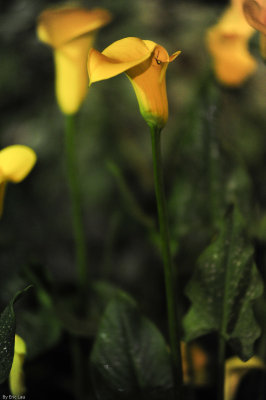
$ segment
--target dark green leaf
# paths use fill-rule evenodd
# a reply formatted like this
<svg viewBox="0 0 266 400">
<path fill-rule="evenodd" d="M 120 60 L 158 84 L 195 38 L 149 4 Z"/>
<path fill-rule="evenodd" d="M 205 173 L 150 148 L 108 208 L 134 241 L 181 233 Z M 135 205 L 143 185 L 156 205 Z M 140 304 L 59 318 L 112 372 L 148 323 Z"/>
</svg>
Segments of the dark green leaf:
<svg viewBox="0 0 266 400">
<path fill-rule="evenodd" d="M 186 293 L 192 303 L 191 307 L 184 319 L 185 339 L 188 341 L 212 331 L 217 331 L 231 344 L 238 356 L 244 360 L 249 359 L 253 354 L 253 344 L 260 334 L 260 330 L 254 318 L 251 302 L 262 294 L 263 285 L 253 260 L 253 249 L 244 233 L 244 222 L 239 212 L 236 208 L 228 214 L 223 223 L 218 237 L 204 252 L 199 259 L 196 270 L 186 289 Z"/>
<path fill-rule="evenodd" d="M 0 316 L 0 384 L 4 382 L 8 378 L 12 364 L 13 360 L 14 352 L 14 344 L 16 325 L 16 320 L 13 306 L 16 301 L 30 288 L 30 286 L 21 291 L 17 292 L 8 305 L 3 311 Z"/>
<path fill-rule="evenodd" d="M 93 383 L 98 399 L 103 400 L 132 399 L 170 399 L 172 394 L 171 390 L 172 386 L 172 374 L 170 356 L 163 337 L 151 321 L 141 315 L 134 301 L 126 295 L 110 302 L 104 314 L 100 325 L 98 334 L 91 355 L 91 367 Z"/>
</svg>

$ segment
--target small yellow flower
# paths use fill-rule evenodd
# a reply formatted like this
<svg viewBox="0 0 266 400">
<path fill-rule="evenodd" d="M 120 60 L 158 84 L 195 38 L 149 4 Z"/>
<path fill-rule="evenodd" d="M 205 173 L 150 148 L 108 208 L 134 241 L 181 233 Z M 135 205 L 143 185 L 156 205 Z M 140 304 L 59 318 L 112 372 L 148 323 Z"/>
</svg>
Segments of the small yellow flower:
<svg viewBox="0 0 266 400">
<path fill-rule="evenodd" d="M 36 155 L 34 151 L 30 148 L 26 146 L 20 145 L 13 145 L 7 147 L 0 151 L 0 216 L 2 215 L 4 198 L 6 183 L 10 181 L 10 182 L 17 183 L 23 180 L 29 173 L 35 164 L 36 162 Z"/>
<path fill-rule="evenodd" d="M 208 384 L 208 376 L 207 372 L 208 362 L 208 356 L 204 350 L 195 343 L 188 344 L 184 342 L 181 342 L 182 367 L 183 369 L 183 379 L 185 384 L 192 383 L 198 386 L 203 386 Z"/>
<path fill-rule="evenodd" d="M 24 377 L 23 366 L 26 353 L 26 345 L 24 341 L 21 337 L 16 334 L 15 339 L 14 356 L 12 365 L 9 377 L 9 385 L 11 393 L 15 396 L 19 396 L 23 395 L 26 391 L 24 380 Z"/>
<path fill-rule="evenodd" d="M 253 74 L 256 68 L 256 62 L 249 52 L 248 47 L 248 41 L 255 31 L 248 24 L 243 13 L 242 6 L 242 0 L 231 0 L 231 4 L 226 10 L 217 24 L 209 29 L 206 36 L 207 46 L 213 58 L 215 72 L 217 79 L 225 85 L 235 87 L 240 86 L 249 76 Z"/>
<path fill-rule="evenodd" d="M 243 10 L 248 23 L 254 28 L 260 32 L 261 32 L 260 38 L 261 54 L 265 59 L 266 57 L 266 2 L 263 0 L 244 0 L 243 3 Z"/>
<path fill-rule="evenodd" d="M 56 93 L 58 103 L 64 114 L 73 114 L 77 112 L 87 93 L 88 79 L 86 66 L 88 53 L 93 43 L 96 31 L 101 27 L 109 22 L 111 18 L 109 11 L 101 9 L 90 10 L 69 6 L 65 7 L 53 8 L 43 11 L 39 17 L 38 21 L 37 34 L 40 40 L 49 45 L 54 49 L 54 54 L 56 73 Z"/>
<path fill-rule="evenodd" d="M 225 377 L 224 396 L 224 400 L 234 400 L 239 385 L 241 380 L 248 371 L 255 368 L 260 369 L 264 369 L 264 363 L 257 357 L 255 356 L 246 362 L 244 362 L 237 357 L 233 357 L 227 360 L 225 366 Z"/>
<path fill-rule="evenodd" d="M 134 37 L 128 37 L 115 42 L 108 47 L 101 53 L 94 49 L 90 50 L 88 61 L 88 71 L 90 80 L 90 84 L 94 82 L 107 79 L 115 76 L 125 71 L 132 84 L 136 94 L 139 105 L 140 111 L 149 126 L 154 126 L 161 128 L 166 124 L 168 117 L 168 103 L 167 99 L 165 75 L 168 64 L 176 58 L 180 53 L 180 51 L 176 52 L 170 57 L 164 47 L 161 46 L 150 40 L 144 40 Z"/>
</svg>

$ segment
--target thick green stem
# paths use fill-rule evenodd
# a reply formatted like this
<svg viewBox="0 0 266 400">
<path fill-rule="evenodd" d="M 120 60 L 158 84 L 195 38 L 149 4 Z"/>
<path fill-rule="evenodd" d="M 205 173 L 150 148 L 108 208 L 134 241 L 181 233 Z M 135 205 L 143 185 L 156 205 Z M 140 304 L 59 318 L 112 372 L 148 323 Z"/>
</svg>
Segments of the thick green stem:
<svg viewBox="0 0 266 400">
<path fill-rule="evenodd" d="M 76 132 L 75 115 L 66 115 L 65 134 L 65 152 L 66 160 L 67 174 L 72 210 L 72 219 L 75 242 L 76 254 L 76 263 L 78 271 L 78 279 L 81 290 L 81 292 L 84 292 L 88 286 L 88 278 L 87 260 L 86 245 L 83 225 L 82 220 L 81 204 L 80 189 L 78 180 L 76 163 L 75 140 Z"/>
<path fill-rule="evenodd" d="M 161 249 L 164 267 L 164 271 L 166 292 L 168 317 L 168 325 L 170 342 L 174 377 L 177 399 L 182 400 L 183 398 L 183 383 L 182 364 L 180 344 L 181 340 L 181 324 L 180 317 L 177 306 L 175 285 L 171 254 L 170 249 L 169 231 L 167 211 L 164 188 L 161 154 L 160 140 L 161 130 L 153 127 L 151 127 L 152 148 L 153 158 L 154 181 L 158 215 L 161 241 Z"/>
</svg>

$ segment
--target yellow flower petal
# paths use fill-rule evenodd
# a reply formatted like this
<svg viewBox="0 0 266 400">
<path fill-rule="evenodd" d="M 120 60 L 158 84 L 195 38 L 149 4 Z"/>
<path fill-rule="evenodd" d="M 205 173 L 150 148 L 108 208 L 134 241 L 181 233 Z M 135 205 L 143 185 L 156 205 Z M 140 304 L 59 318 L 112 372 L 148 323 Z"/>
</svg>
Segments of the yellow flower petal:
<svg viewBox="0 0 266 400">
<path fill-rule="evenodd" d="M 168 101 L 167 97 L 165 75 L 169 62 L 173 61 L 181 52 L 176 52 L 170 57 L 165 49 L 161 46 L 155 44 L 155 47 L 149 59 L 126 71 L 126 73 L 130 79 L 135 91 L 139 105 L 140 111 L 144 119 L 145 119 L 149 126 L 157 126 L 160 130 L 166 124 L 168 117 Z"/>
<path fill-rule="evenodd" d="M 90 83 L 111 78 L 141 63 L 149 58 L 156 45 L 148 47 L 141 39 L 133 37 L 128 37 L 115 42 L 109 46 L 101 53 L 94 49 L 91 49 L 88 59 L 88 71 Z"/>
<path fill-rule="evenodd" d="M 220 32 L 219 28 L 214 27 L 208 31 L 207 40 L 209 50 L 213 57 L 214 68 L 217 79 L 225 85 L 233 87 L 238 87 L 255 72 L 257 65 L 256 61 L 253 56 L 249 52 L 245 38 L 232 34 L 225 34 Z"/>
<path fill-rule="evenodd" d="M 39 17 L 37 32 L 39 39 L 55 48 L 57 48 L 68 42 L 89 32 L 95 31 L 110 21 L 111 15 L 107 10 L 101 9 L 90 10 L 74 7 L 67 6 L 69 7 L 60 7 L 48 9 L 42 12 Z"/>
<path fill-rule="evenodd" d="M 183 377 L 185 384 L 192 383 L 198 386 L 203 386 L 208 384 L 208 375 L 207 371 L 208 363 L 208 357 L 205 351 L 195 343 L 189 343 L 181 342 L 181 351 L 182 359 Z"/>
<path fill-rule="evenodd" d="M 109 22 L 111 18 L 111 14 L 107 11 L 102 9 L 89 10 L 81 8 L 67 6 L 69 7 L 63 7 L 48 9 L 41 14 L 38 20 L 37 34 L 40 40 L 53 47 L 55 51 L 54 54 L 56 73 L 56 94 L 58 103 L 63 113 L 68 114 L 73 114 L 77 112 L 85 97 L 88 89 L 87 58 L 95 36 L 96 30 Z"/>
<path fill-rule="evenodd" d="M 26 146 L 20 145 L 13 145 L 6 148 L 0 151 L 0 182 L 11 181 L 16 183 L 22 181 L 28 174 L 36 163 L 36 155 L 34 151 L 30 148 Z"/>
<path fill-rule="evenodd" d="M 256 69 L 256 61 L 249 52 L 248 47 L 248 41 L 255 31 L 246 21 L 242 8 L 242 2 L 239 0 L 232 0 L 230 6 L 226 9 L 219 22 L 214 26 L 208 29 L 206 37 L 207 46 L 213 58 L 214 64 L 214 70 L 218 80 L 222 82 L 223 84 L 234 87 L 241 85 Z"/>
<path fill-rule="evenodd" d="M 225 10 L 217 25 L 220 27 L 224 34 L 233 35 L 238 35 L 249 39 L 252 35 L 254 33 L 254 29 L 247 23 L 244 13 L 242 9 L 242 4 L 243 0 L 231 0 L 231 4 Z"/>
<path fill-rule="evenodd" d="M 124 72 L 126 73 L 130 80 L 136 93 L 141 113 L 149 126 L 156 126 L 161 129 L 166 123 L 168 116 L 168 106 L 165 79 L 165 73 L 169 62 L 173 61 L 181 52 L 176 52 L 170 57 L 165 49 L 154 42 L 149 40 L 143 40 L 133 37 L 128 37 L 115 42 L 108 47 L 101 53 L 94 49 L 91 50 L 88 59 L 88 70 L 90 83 L 110 78 Z"/>
<path fill-rule="evenodd" d="M 265 369 L 264 363 L 257 357 L 255 356 L 246 362 L 244 362 L 237 357 L 233 357 L 227 360 L 225 366 L 225 395 L 224 400 L 233 400 L 240 382 L 243 377 L 249 370 L 254 368 L 261 369 Z"/>
<path fill-rule="evenodd" d="M 9 377 L 9 384 L 11 393 L 15 396 L 19 396 L 23 395 L 26 391 L 24 380 L 24 377 L 23 366 L 26 353 L 26 345 L 24 341 L 20 336 L 16 335 L 15 336 L 15 341 L 14 356 L 12 366 Z"/>
<path fill-rule="evenodd" d="M 243 5 L 243 10 L 246 18 L 248 22 L 252 27 L 266 35 L 266 6 L 265 2 L 261 1 L 248 0 L 244 0 Z"/>
<path fill-rule="evenodd" d="M 73 114 L 78 110 L 84 99 L 87 93 L 88 87 L 88 75 L 86 67 L 87 57 L 90 48 L 93 42 L 94 38 L 92 35 L 78 38 L 74 41 L 70 42 L 56 51 L 54 54 L 56 73 L 56 97 L 62 111 L 66 114 Z"/>
<path fill-rule="evenodd" d="M 252 0 L 245 0 L 243 3 L 243 10 L 248 23 L 250 24 L 250 26 L 261 32 L 260 39 L 260 46 L 261 54 L 263 58 L 266 58 L 266 5 L 265 1 L 259 0 L 256 1 Z"/>
</svg>

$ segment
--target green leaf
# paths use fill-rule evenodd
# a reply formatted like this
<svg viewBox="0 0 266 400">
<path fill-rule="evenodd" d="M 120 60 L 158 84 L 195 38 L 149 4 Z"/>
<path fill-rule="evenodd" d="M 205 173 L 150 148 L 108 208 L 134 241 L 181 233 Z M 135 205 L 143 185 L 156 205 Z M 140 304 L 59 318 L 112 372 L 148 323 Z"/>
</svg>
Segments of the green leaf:
<svg viewBox="0 0 266 400">
<path fill-rule="evenodd" d="M 263 290 L 263 284 L 253 259 L 253 248 L 246 237 L 244 231 L 244 222 L 237 208 L 229 212 L 222 224 L 220 232 L 216 239 L 203 253 L 200 257 L 194 274 L 186 289 L 186 293 L 192 303 L 191 307 L 184 319 L 185 340 L 188 341 L 213 331 L 218 331 L 233 348 L 238 356 L 245 361 L 253 355 L 253 344 L 260 334 L 260 329 L 255 320 L 252 308 L 252 301 L 260 296 Z"/>
<path fill-rule="evenodd" d="M 91 366 L 92 378 L 96 394 L 99 400 L 137 399 L 172 399 L 172 372 L 170 358 L 165 341 L 160 333 L 151 321 L 141 315 L 134 300 L 124 295 L 110 302 L 104 314 L 100 325 L 98 334 L 94 344 L 91 356 Z"/>
<path fill-rule="evenodd" d="M 12 364 L 13 360 L 14 352 L 14 345 L 16 325 L 16 320 L 13 306 L 16 301 L 32 286 L 28 286 L 28 287 L 21 291 L 17 292 L 8 305 L 3 311 L 0 316 L 0 384 L 4 382 L 8 378 Z"/>
</svg>

